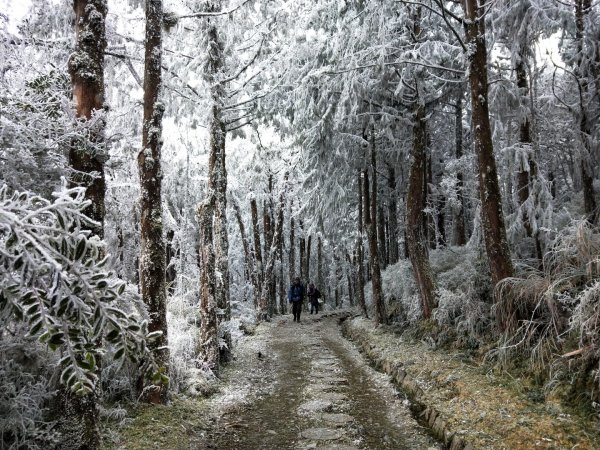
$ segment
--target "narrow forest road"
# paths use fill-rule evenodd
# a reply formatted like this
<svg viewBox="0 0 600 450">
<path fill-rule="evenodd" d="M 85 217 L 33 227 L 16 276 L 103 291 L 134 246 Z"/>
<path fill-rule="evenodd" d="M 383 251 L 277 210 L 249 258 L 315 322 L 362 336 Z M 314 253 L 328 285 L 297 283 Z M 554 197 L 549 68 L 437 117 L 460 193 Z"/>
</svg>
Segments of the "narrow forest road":
<svg viewBox="0 0 600 450">
<path fill-rule="evenodd" d="M 258 355 L 257 359 L 269 360 L 271 375 L 263 382 L 272 384 L 266 394 L 242 408 L 235 408 L 222 415 L 208 434 L 208 448 L 221 450 L 246 449 L 396 449 L 442 449 L 411 416 L 406 400 L 389 382 L 387 377 L 371 369 L 354 346 L 343 338 L 335 315 L 313 316 L 305 314 L 301 323 L 294 323 L 289 315 L 276 319 L 266 335 L 267 355 Z M 260 378 L 255 378 L 255 383 L 261 383 Z"/>
</svg>

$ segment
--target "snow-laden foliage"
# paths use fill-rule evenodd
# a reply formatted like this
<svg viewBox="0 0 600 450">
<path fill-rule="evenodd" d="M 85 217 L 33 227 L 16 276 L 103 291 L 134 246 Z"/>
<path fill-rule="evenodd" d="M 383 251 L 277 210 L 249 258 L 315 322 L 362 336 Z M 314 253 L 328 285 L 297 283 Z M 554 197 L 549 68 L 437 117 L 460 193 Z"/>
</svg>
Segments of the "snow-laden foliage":
<svg viewBox="0 0 600 450">
<path fill-rule="evenodd" d="M 500 301 L 497 306 L 498 314 L 510 304 L 514 305 L 526 319 L 514 324 L 516 329 L 505 334 L 498 349 L 491 352 L 490 357 L 497 358 L 505 367 L 509 367 L 523 355 L 530 360 L 530 370 L 543 374 L 547 373 L 553 365 L 562 366 L 566 360 L 556 356 L 571 351 L 583 354 L 586 361 L 596 366 L 600 356 L 600 349 L 597 335 L 600 318 L 598 314 L 598 277 L 600 273 L 598 258 L 600 250 L 600 234 L 585 221 L 572 221 L 570 225 L 562 230 L 555 238 L 550 249 L 545 255 L 543 271 L 532 270 L 520 277 L 505 280 L 499 288 Z M 587 392 L 593 399 L 597 395 L 592 392 Z M 551 379 L 549 387 L 555 386 Z M 587 369 L 581 370 L 584 377 Z"/>
<path fill-rule="evenodd" d="M 116 278 L 107 266 L 108 258 L 104 244 L 84 229 L 90 225 L 89 220 L 82 212 L 87 205 L 82 188 L 64 189 L 56 194 L 53 202 L 27 193 L 11 193 L 5 185 L 0 191 L 0 227 L 2 238 L 0 250 L 1 268 L 0 286 L 1 292 L 0 315 L 27 324 L 29 335 L 48 345 L 49 349 L 62 351 L 60 380 L 79 395 L 88 395 L 96 388 L 98 360 L 105 354 L 105 349 L 97 343 L 104 341 L 115 348 L 113 358 L 117 360 L 127 356 L 136 360 L 147 358 L 146 364 L 152 364 L 146 346 L 147 324 L 135 314 L 128 314 L 114 305 L 119 297 L 125 292 L 126 283 Z"/>
</svg>

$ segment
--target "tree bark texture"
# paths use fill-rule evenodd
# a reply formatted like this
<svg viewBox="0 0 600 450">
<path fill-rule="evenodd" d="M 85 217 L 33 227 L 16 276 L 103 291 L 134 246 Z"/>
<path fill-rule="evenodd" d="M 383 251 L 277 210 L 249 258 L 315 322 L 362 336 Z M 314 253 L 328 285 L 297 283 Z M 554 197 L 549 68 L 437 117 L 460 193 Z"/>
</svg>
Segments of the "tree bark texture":
<svg viewBox="0 0 600 450">
<path fill-rule="evenodd" d="M 272 241 L 273 232 L 272 228 L 273 224 L 272 223 L 271 206 L 269 201 L 264 201 L 263 206 L 263 239 L 265 262 L 266 263 L 269 256 L 269 252 Z M 275 300 L 274 297 L 274 288 L 270 284 L 268 287 L 268 313 L 270 318 L 274 313 Z M 269 181 L 269 190 L 271 193 L 271 178 Z"/>
<path fill-rule="evenodd" d="M 274 227 L 275 231 L 269 244 L 268 255 L 264 255 L 266 260 L 264 272 L 264 277 L 259 304 L 259 308 L 257 318 L 260 321 L 268 320 L 270 316 L 270 301 L 271 289 L 274 273 L 275 263 L 277 256 L 277 250 L 279 245 L 279 241 L 282 237 L 281 233 L 283 229 L 282 225 L 283 221 L 283 210 L 285 203 L 285 199 L 284 192 L 281 192 L 277 216 L 277 223 Z"/>
<path fill-rule="evenodd" d="M 358 291 L 357 295 L 359 306 L 365 318 L 368 318 L 368 314 L 364 290 L 365 286 L 364 261 L 363 232 L 363 206 L 364 202 L 363 189 L 363 176 L 361 171 L 359 169 L 358 176 L 358 235 L 356 244 L 357 250 L 357 277 Z"/>
<path fill-rule="evenodd" d="M 466 244 L 467 240 L 464 215 L 465 211 L 464 192 L 464 175 L 460 169 L 456 175 L 456 192 L 458 203 L 453 209 L 453 232 L 452 237 L 453 241 L 453 245 L 462 246 Z M 463 95 L 461 91 L 457 99 L 455 107 L 455 156 L 457 160 L 461 159 L 463 155 L 463 127 L 462 120 L 463 112 L 462 101 Z"/>
<path fill-rule="evenodd" d="M 386 245 L 385 222 L 385 218 L 383 205 L 380 203 L 377 207 L 377 224 L 378 246 L 380 265 L 381 269 L 385 270 L 388 264 Z M 379 199 L 379 203 L 382 201 Z"/>
<path fill-rule="evenodd" d="M 494 285 L 513 274 L 513 266 L 507 239 L 502 208 L 502 203 L 495 158 L 494 156 L 488 106 L 488 89 L 486 35 L 483 8 L 479 5 L 477 0 L 463 0 L 463 7 L 467 21 L 465 26 L 467 42 L 472 50 L 469 55 L 469 77 L 471 88 L 472 116 L 472 122 L 474 133 L 474 146 L 478 161 L 479 188 L 481 204 L 481 216 L 487 255 Z"/>
<path fill-rule="evenodd" d="M 218 337 L 218 328 L 215 269 L 216 265 L 213 236 L 213 222 L 215 211 L 215 196 L 210 192 L 208 196 L 197 208 L 197 219 L 199 226 L 199 256 L 201 273 L 200 278 L 200 319 L 201 323 L 198 354 L 200 354 L 203 368 L 218 372 L 220 357 Z"/>
<path fill-rule="evenodd" d="M 532 227 L 527 213 L 523 207 L 530 195 L 530 161 L 528 157 L 528 161 L 525 165 L 522 161 L 518 161 L 517 184 L 517 190 L 519 203 L 522 208 L 522 218 L 524 227 L 528 237 L 532 237 Z M 515 69 L 517 80 L 517 85 L 521 99 L 527 99 L 529 88 L 527 74 L 524 60 L 525 56 L 519 53 Z M 531 146 L 531 138 L 529 117 L 527 115 L 519 126 L 519 141 L 524 148 Z"/>
<path fill-rule="evenodd" d="M 295 236 L 295 223 L 293 215 L 293 204 L 291 201 L 290 206 L 290 223 L 289 238 L 290 242 L 289 249 L 289 284 L 291 285 L 296 275 L 295 264 L 296 264 L 295 251 L 296 247 Z"/>
<path fill-rule="evenodd" d="M 73 6 L 75 17 L 75 51 L 69 59 L 69 71 L 71 79 L 76 118 L 85 123 L 89 134 L 73 140 L 69 148 L 69 163 L 71 170 L 69 185 L 74 186 L 82 186 L 86 188 L 85 197 L 91 204 L 83 212 L 97 223 L 90 227 L 90 231 L 102 239 L 104 235 L 105 193 L 104 161 L 106 157 L 104 103 L 104 52 L 107 44 L 105 25 L 107 10 L 106 0 L 73 0 Z M 81 450 L 98 448 L 100 444 L 99 415 L 97 404 L 97 392 L 81 397 L 75 395 L 64 386 L 59 394 L 66 420 L 81 430 L 77 443 L 72 444 Z"/>
<path fill-rule="evenodd" d="M 207 38 L 207 57 L 204 68 L 204 76 L 210 87 L 211 104 L 208 121 L 209 139 L 208 181 L 209 195 L 214 195 L 215 200 L 213 232 L 215 259 L 215 266 L 216 300 L 219 313 L 219 326 L 223 323 L 228 323 L 231 317 L 228 254 L 229 246 L 227 224 L 227 178 L 225 149 L 226 139 L 226 127 L 223 117 L 223 102 L 226 96 L 224 86 L 221 80 L 224 64 L 223 44 L 220 40 L 215 19 L 211 17 L 208 21 Z M 223 333 L 224 346 L 220 350 L 220 362 L 227 362 L 231 357 L 231 333 L 224 328 Z M 212 0 L 208 6 L 209 13 L 221 11 L 221 1 Z"/>
<path fill-rule="evenodd" d="M 435 304 L 435 285 L 428 255 L 428 242 L 424 229 L 427 225 L 423 218 L 423 211 L 425 207 L 426 189 L 424 181 L 425 173 L 424 167 L 427 163 L 426 154 L 426 126 L 425 109 L 423 105 L 417 105 L 416 108 L 413 129 L 413 144 L 412 148 L 407 197 L 407 213 L 406 239 L 408 247 L 410 259 L 420 296 L 423 318 L 429 319 Z"/>
<path fill-rule="evenodd" d="M 394 264 L 398 262 L 399 258 L 398 229 L 397 205 L 396 196 L 396 174 L 395 169 L 390 163 L 388 166 L 388 186 L 390 197 L 388 201 L 388 221 L 389 225 L 388 230 L 388 243 L 389 263 Z"/>
<path fill-rule="evenodd" d="M 280 237 L 278 241 L 278 248 L 277 255 L 279 262 L 279 272 L 278 276 L 279 280 L 279 313 L 282 315 L 286 314 L 287 310 L 286 281 L 285 283 L 284 274 L 283 247 L 284 241 L 283 236 L 284 214 L 283 208 L 280 213 L 282 216 L 282 220 L 277 223 L 278 227 L 280 227 L 277 232 L 279 233 Z"/>
<path fill-rule="evenodd" d="M 253 197 L 250 201 L 251 213 L 254 241 L 254 254 L 253 275 L 258 283 L 258 289 L 255 290 L 254 295 L 255 308 L 259 308 L 260 288 L 262 286 L 263 278 L 263 263 L 261 246 L 260 233 L 258 222 L 258 212 L 256 199 Z"/>
<path fill-rule="evenodd" d="M 584 104 L 585 98 L 580 104 L 579 121 L 580 134 L 583 146 L 580 165 L 585 217 L 592 224 L 597 224 L 599 213 L 595 198 L 592 150 L 592 131 L 593 127 L 589 104 Z M 600 64 L 600 57 L 596 48 L 596 61 L 590 64 L 584 56 L 585 20 L 592 8 L 591 0 L 575 0 L 575 17 L 577 48 L 578 52 L 576 72 L 580 80 L 581 88 L 588 98 L 586 103 L 591 101 L 590 84 L 596 82 L 596 88 L 600 87 L 598 72 L 592 69 Z"/>
<path fill-rule="evenodd" d="M 140 290 L 144 301 L 147 306 L 150 319 L 149 332 L 161 331 L 163 335 L 154 343 L 154 349 L 162 348 L 156 354 L 159 365 L 166 367 L 169 357 L 167 347 L 166 294 L 165 263 L 166 255 L 163 233 L 161 184 L 162 180 L 161 162 L 162 132 L 162 118 L 165 106 L 159 100 L 162 81 L 162 68 L 161 64 L 162 50 L 162 23 L 163 13 L 161 0 L 147 0 L 146 5 L 146 26 L 144 84 L 144 110 L 142 148 L 137 158 L 141 192 L 141 228 L 139 271 L 140 269 Z M 153 387 L 146 399 L 150 402 L 157 403 L 166 401 L 166 386 Z"/>
<path fill-rule="evenodd" d="M 374 127 L 371 127 L 370 145 L 371 155 L 371 161 L 372 183 L 371 190 L 370 209 L 369 213 L 366 217 L 368 220 L 367 227 L 372 275 L 372 283 L 373 303 L 375 311 L 375 325 L 385 324 L 387 319 L 382 289 L 381 271 L 377 233 L 377 166 Z M 368 196 L 368 183 L 365 183 L 365 195 Z M 364 177 L 367 182 L 369 177 Z"/>
<path fill-rule="evenodd" d="M 317 242 L 317 288 L 322 292 L 324 292 L 323 271 L 323 245 L 321 236 L 319 234 Z"/>
<path fill-rule="evenodd" d="M 306 255 L 306 279 L 308 284 L 311 280 L 310 273 L 310 263 L 312 244 L 312 235 L 309 235 L 307 240 Z"/>
<path fill-rule="evenodd" d="M 300 232 L 299 247 L 300 278 L 302 283 L 306 283 L 306 242 L 302 220 L 299 223 Z"/>
<path fill-rule="evenodd" d="M 258 274 L 255 268 L 255 261 L 254 254 L 247 235 L 242 217 L 241 209 L 237 201 L 234 198 L 233 205 L 236 218 L 240 232 L 245 258 L 245 271 L 249 276 L 255 293 L 259 291 L 260 287 L 260 283 L 258 278 Z M 254 296 L 255 302 L 255 309 L 257 306 L 257 295 Z"/>
<path fill-rule="evenodd" d="M 70 181 L 71 186 L 86 186 L 85 198 L 91 202 L 84 213 L 98 224 L 91 229 L 92 233 L 102 238 L 104 237 L 105 195 L 106 186 L 104 172 L 104 163 L 107 158 L 105 135 L 104 99 L 105 95 L 104 78 L 104 54 L 107 44 L 105 25 L 107 10 L 107 0 L 73 0 L 75 19 L 76 42 L 75 49 L 69 60 L 69 72 L 71 77 L 76 118 L 86 123 L 89 135 L 73 140 L 69 149 L 69 164 L 72 170 Z"/>
</svg>

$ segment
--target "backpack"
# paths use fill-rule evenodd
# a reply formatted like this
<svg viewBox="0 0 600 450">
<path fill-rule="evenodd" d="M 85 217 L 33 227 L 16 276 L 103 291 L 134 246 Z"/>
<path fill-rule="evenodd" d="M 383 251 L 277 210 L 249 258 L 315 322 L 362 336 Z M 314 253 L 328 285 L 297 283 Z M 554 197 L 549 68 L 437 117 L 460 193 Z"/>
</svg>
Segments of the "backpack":
<svg viewBox="0 0 600 450">
<path fill-rule="evenodd" d="M 303 289 L 303 285 L 293 285 L 291 288 L 291 301 L 293 302 L 302 300 Z"/>
</svg>

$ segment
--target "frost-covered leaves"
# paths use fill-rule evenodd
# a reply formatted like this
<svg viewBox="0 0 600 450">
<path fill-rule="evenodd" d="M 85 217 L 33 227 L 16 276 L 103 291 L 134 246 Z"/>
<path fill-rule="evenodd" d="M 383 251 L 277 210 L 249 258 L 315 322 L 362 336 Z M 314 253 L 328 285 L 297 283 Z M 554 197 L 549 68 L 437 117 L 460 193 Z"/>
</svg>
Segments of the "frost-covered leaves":
<svg viewBox="0 0 600 450">
<path fill-rule="evenodd" d="M 125 358 L 151 360 L 145 343 L 154 336 L 147 335 L 147 324 L 137 315 L 124 312 L 115 305 L 125 290 L 126 284 L 114 276 L 107 264 L 109 258 L 102 242 L 84 230 L 92 224 L 82 211 L 88 204 L 84 199 L 84 189 L 66 189 L 54 194 L 54 200 L 50 201 L 29 193 L 12 192 L 5 186 L 0 189 L 0 314 L 5 317 L 9 314 L 15 319 L 27 325 L 29 335 L 48 345 L 51 350 L 61 350 L 61 381 L 78 394 L 85 395 L 93 391 L 97 381 L 98 360 L 106 353 L 106 346 L 110 346 L 112 357 L 117 360 Z"/>
</svg>

